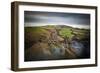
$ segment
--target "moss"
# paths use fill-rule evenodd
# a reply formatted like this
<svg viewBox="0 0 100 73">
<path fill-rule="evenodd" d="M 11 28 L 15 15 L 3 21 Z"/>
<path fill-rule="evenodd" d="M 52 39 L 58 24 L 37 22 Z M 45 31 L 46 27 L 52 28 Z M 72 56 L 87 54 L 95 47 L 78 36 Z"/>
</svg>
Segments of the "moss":
<svg viewBox="0 0 100 73">
<path fill-rule="evenodd" d="M 73 33 L 71 32 L 74 32 L 70 29 L 66 28 L 62 28 L 59 32 L 60 35 L 65 38 L 67 37 L 68 38 L 72 38 L 73 37 Z"/>
</svg>

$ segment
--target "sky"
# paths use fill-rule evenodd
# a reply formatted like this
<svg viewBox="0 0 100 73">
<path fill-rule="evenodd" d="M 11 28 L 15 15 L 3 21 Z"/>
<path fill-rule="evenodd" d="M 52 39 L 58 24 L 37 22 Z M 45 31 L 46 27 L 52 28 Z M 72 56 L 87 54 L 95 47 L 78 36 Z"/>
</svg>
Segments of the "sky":
<svg viewBox="0 0 100 73">
<path fill-rule="evenodd" d="M 84 28 L 89 29 L 90 27 L 90 14 L 86 14 L 74 13 L 68 13 L 54 12 L 46 12 L 32 11 L 24 11 L 24 23 L 25 27 L 39 26 L 52 25 L 64 25 L 80 28 Z"/>
</svg>

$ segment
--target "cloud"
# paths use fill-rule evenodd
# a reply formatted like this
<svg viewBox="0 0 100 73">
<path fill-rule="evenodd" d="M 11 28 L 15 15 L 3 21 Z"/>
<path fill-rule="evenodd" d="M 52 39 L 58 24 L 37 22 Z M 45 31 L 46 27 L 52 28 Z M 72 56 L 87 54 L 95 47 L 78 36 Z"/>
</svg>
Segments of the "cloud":
<svg viewBox="0 0 100 73">
<path fill-rule="evenodd" d="M 74 24 L 81 25 L 89 25 L 90 23 L 90 15 L 89 14 L 85 14 L 73 13 L 65 13 L 51 12 L 38 12 L 34 11 L 36 12 L 32 11 L 25 11 L 24 15 L 25 14 L 24 22 L 25 20 L 25 25 L 25 26 L 29 25 L 27 24 L 26 23 L 37 24 L 47 24 L 45 23 L 50 24 L 65 24 L 76 25 Z"/>
</svg>

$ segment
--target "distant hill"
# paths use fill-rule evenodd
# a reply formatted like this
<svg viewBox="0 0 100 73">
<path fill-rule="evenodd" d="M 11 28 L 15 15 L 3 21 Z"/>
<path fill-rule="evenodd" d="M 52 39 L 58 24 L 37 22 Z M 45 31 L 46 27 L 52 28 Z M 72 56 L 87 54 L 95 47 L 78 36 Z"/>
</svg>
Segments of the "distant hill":
<svg viewBox="0 0 100 73">
<path fill-rule="evenodd" d="M 48 24 L 43 23 L 45 24 L 41 23 L 39 24 L 35 23 L 37 24 L 33 23 L 27 23 L 26 22 L 25 27 L 36 27 L 49 26 L 67 26 L 75 28 L 86 29 L 90 29 L 90 25 L 89 24 L 85 25 L 87 24 L 66 24 L 68 23 L 64 24 L 59 24 L 61 23 L 57 24 L 52 24 L 46 23 Z"/>
</svg>

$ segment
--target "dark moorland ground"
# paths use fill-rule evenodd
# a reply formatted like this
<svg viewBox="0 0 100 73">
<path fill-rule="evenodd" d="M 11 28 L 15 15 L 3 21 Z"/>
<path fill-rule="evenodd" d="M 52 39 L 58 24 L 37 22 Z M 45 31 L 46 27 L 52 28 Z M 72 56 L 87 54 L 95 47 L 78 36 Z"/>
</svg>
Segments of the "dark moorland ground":
<svg viewBox="0 0 100 73">
<path fill-rule="evenodd" d="M 68 26 L 62 25 L 51 25 L 53 26 L 47 25 L 49 26 L 32 27 L 25 27 L 25 44 L 24 42 L 25 46 L 25 53 L 24 58 L 25 56 L 25 61 L 32 61 L 49 60 L 53 60 L 70 59 L 77 59 L 90 58 L 90 29 L 85 29 L 73 28 Z"/>
</svg>

